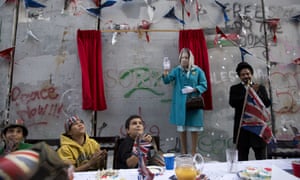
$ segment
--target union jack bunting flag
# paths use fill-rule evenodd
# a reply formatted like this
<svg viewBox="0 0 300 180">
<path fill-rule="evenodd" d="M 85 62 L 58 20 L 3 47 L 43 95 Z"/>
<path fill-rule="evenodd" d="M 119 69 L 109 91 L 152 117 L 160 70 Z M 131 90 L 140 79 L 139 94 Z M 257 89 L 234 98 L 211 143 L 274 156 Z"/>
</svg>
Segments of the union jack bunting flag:
<svg viewBox="0 0 300 180">
<path fill-rule="evenodd" d="M 141 147 L 144 145 L 140 144 L 141 142 L 139 135 L 136 141 L 136 145 L 137 144 L 136 148 L 138 153 L 138 172 L 139 172 L 138 176 L 138 180 L 153 180 L 154 178 L 154 174 L 146 167 L 145 162 L 144 153 Z"/>
<path fill-rule="evenodd" d="M 134 142 L 133 151 L 134 154 L 138 155 L 138 150 L 137 146 L 138 148 L 138 144 L 139 142 L 139 146 L 140 150 L 143 154 L 144 158 L 147 158 L 148 156 L 149 149 L 152 145 L 151 143 L 143 140 L 141 140 L 137 143 L 137 141 Z"/>
<path fill-rule="evenodd" d="M 245 103 L 244 106 L 244 112 L 242 115 L 242 120 L 241 127 L 259 136 L 267 143 L 269 143 L 273 137 L 272 132 L 267 123 L 270 119 L 270 115 L 267 109 L 260 98 L 259 97 L 256 93 L 254 89 L 250 87 L 247 88 Z"/>
</svg>

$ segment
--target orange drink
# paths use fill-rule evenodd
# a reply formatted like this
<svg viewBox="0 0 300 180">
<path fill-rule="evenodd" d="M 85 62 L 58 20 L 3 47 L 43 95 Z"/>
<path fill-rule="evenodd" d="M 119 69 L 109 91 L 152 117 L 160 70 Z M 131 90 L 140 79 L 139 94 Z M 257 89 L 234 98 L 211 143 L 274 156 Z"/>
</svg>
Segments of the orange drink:
<svg viewBox="0 0 300 180">
<path fill-rule="evenodd" d="M 186 166 L 182 165 L 184 166 L 176 167 L 175 172 L 176 175 L 178 180 L 195 180 L 197 176 L 197 171 L 194 167 L 190 166 Z"/>
</svg>

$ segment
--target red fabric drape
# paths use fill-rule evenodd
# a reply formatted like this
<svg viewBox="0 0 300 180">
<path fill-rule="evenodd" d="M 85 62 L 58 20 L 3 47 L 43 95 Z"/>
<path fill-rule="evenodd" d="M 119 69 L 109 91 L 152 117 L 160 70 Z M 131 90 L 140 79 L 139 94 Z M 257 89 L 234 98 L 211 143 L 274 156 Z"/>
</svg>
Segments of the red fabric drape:
<svg viewBox="0 0 300 180">
<path fill-rule="evenodd" d="M 205 73 L 207 81 L 208 88 L 206 92 L 203 95 L 203 96 L 205 103 L 205 110 L 212 110 L 213 106 L 212 101 L 212 93 L 210 77 L 210 69 L 208 55 L 208 51 L 207 49 L 205 37 L 203 31 L 200 29 L 196 30 L 181 30 L 179 33 L 179 51 L 183 48 L 189 48 L 192 52 L 194 56 L 195 60 L 195 64 L 202 68 L 202 69 Z"/>
<path fill-rule="evenodd" d="M 77 39 L 78 53 L 80 61 L 81 66 L 82 78 L 82 108 L 90 110 L 104 110 L 107 108 L 104 91 L 104 85 L 102 69 L 102 51 L 101 36 L 101 32 L 96 30 L 77 30 Z"/>
</svg>

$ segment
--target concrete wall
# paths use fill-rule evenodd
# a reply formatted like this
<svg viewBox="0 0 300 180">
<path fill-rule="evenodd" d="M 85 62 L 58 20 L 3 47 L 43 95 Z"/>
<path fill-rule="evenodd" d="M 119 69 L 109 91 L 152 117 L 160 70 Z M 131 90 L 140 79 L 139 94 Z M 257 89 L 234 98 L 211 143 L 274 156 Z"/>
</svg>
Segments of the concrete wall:
<svg viewBox="0 0 300 180">
<path fill-rule="evenodd" d="M 171 86 L 163 85 L 160 79 L 163 57 L 168 56 L 174 67 L 178 62 L 178 29 L 204 29 L 208 47 L 213 98 L 213 111 L 205 111 L 205 130 L 201 133 L 199 141 L 199 151 L 207 158 L 218 160 L 224 160 L 224 148 L 231 144 L 233 120 L 233 110 L 228 104 L 229 87 L 240 81 L 235 73 L 236 64 L 242 60 L 238 45 L 240 45 L 253 55 L 245 55 L 245 60 L 255 67 L 255 81 L 263 84 L 271 89 L 273 100 L 273 109 L 276 133 L 277 137 L 283 139 L 292 139 L 295 135 L 292 126 L 299 129 L 300 91 L 299 66 L 291 63 L 300 56 L 300 44 L 299 23 L 290 22 L 290 18 L 300 13 L 300 5 L 299 0 L 274 1 L 264 0 L 266 18 L 280 18 L 280 22 L 276 31 L 277 43 L 272 42 L 272 31 L 267 28 L 270 66 L 270 77 L 267 73 L 266 54 L 262 16 L 261 1 L 219 1 L 227 5 L 227 11 L 230 21 L 225 23 L 220 7 L 213 1 L 200 1 L 201 9 L 198 22 L 195 10 L 195 1 L 187 1 L 186 7 L 191 13 L 189 18 L 186 12 L 182 13 L 182 7 L 179 0 L 156 0 L 151 3 L 156 8 L 150 29 L 159 31 L 149 32 L 150 42 L 146 41 L 145 33 L 139 34 L 135 32 L 120 33 L 115 44 L 112 43 L 113 32 L 106 32 L 110 27 L 111 23 L 126 24 L 131 30 L 136 28 L 144 20 L 149 20 L 146 3 L 140 0 L 124 1 L 119 1 L 111 7 L 103 8 L 100 20 L 88 14 L 85 9 L 96 6 L 92 1 L 78 0 L 76 4 L 71 3 L 66 9 L 62 0 L 38 0 L 47 7 L 43 9 L 24 8 L 22 0 L 19 6 L 14 3 L 0 3 L 0 50 L 15 46 L 13 70 L 9 62 L 1 59 L 0 64 L 0 98 L 0 114 L 3 122 L 8 112 L 11 121 L 17 118 L 23 118 L 29 129 L 31 138 L 51 138 L 58 137 L 63 131 L 63 122 L 69 116 L 76 113 L 84 119 L 88 127 L 89 134 L 93 134 L 92 121 L 96 113 L 97 121 L 96 135 L 125 135 L 125 130 L 123 125 L 126 118 L 132 114 L 141 114 L 146 122 L 146 132 L 161 136 L 162 150 L 175 149 L 177 133 L 174 126 L 169 124 L 168 120 L 171 94 Z M 103 72 L 105 87 L 105 94 L 108 110 L 94 112 L 81 109 L 81 71 L 77 52 L 76 35 L 77 30 L 97 29 L 98 25 L 102 31 Z M 239 38 L 235 45 L 223 39 L 214 47 L 215 30 L 216 25 L 220 27 L 228 34 L 238 32 Z M 162 18 L 171 7 L 175 7 L 175 15 L 186 22 L 185 26 L 172 19 Z M 242 21 L 238 17 L 239 13 L 244 14 L 250 19 Z M 9 88 L 10 82 L 12 99 L 8 100 Z M 12 81 L 10 74 L 12 69 Z M 268 81 L 272 82 L 270 87 Z"/>
</svg>

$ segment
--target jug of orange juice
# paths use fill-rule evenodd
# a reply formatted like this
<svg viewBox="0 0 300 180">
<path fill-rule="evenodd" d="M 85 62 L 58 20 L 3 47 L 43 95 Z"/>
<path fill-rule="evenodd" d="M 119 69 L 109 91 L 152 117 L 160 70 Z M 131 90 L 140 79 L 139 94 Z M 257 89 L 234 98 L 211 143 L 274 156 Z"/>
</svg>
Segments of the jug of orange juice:
<svg viewBox="0 0 300 180">
<path fill-rule="evenodd" d="M 204 165 L 204 161 L 202 156 L 198 153 L 193 156 L 189 154 L 185 154 L 176 156 L 175 161 L 176 166 L 175 169 L 175 173 L 178 180 L 196 180 L 197 177 L 201 175 L 201 171 L 202 171 Z"/>
</svg>

